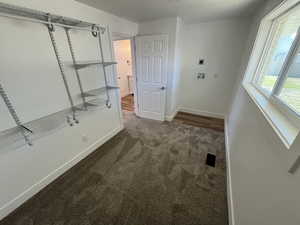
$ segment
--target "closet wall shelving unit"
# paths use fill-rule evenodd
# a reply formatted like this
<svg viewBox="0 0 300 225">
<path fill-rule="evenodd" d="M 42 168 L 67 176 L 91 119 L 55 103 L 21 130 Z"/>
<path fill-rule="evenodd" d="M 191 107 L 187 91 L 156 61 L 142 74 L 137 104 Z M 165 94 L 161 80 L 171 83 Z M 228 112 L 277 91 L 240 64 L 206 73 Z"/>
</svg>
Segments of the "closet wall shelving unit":
<svg viewBox="0 0 300 225">
<path fill-rule="evenodd" d="M 108 27 L 104 27 L 91 23 L 86 22 L 79 20 L 56 15 L 3 3 L 0 3 L 0 16 L 37 23 L 43 24 L 47 26 L 49 35 L 64 85 L 69 102 L 70 108 L 63 110 L 33 121 L 24 124 L 20 120 L 16 111 L 9 99 L 7 92 L 1 84 L 1 77 L 0 80 L 0 94 L 2 98 L 17 126 L 11 129 L 0 132 L 0 140 L 1 146 L 12 145 L 18 147 L 20 140 L 20 134 L 28 145 L 32 145 L 32 140 L 47 135 L 50 131 L 54 131 L 68 124 L 72 127 L 74 123 L 79 123 L 78 116 L 85 114 L 85 112 L 99 106 L 111 108 L 110 93 L 111 90 L 118 89 L 118 87 L 108 84 L 108 80 L 107 76 L 106 67 L 116 64 L 116 62 L 105 62 L 104 57 L 101 35 L 108 31 Z M 72 58 L 72 65 L 74 69 L 81 95 L 82 104 L 78 105 L 75 105 L 71 94 L 69 85 L 65 74 L 64 63 L 61 58 L 58 49 L 57 43 L 55 37 L 55 27 L 62 27 L 65 31 L 69 48 Z M 100 60 L 90 61 L 77 61 L 71 38 L 70 31 L 72 29 L 85 31 L 89 31 L 93 37 L 98 38 L 100 56 Z M 84 68 L 97 65 L 102 69 L 105 85 L 97 89 L 84 91 L 83 89 L 80 72 Z M 104 94 L 106 95 L 106 100 L 98 97 Z"/>
</svg>

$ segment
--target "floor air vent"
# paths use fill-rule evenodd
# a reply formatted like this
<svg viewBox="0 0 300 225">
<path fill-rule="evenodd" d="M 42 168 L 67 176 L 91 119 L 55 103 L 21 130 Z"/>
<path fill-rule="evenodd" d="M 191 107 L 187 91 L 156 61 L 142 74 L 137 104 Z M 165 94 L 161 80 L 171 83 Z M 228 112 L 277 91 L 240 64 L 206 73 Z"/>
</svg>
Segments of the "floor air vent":
<svg viewBox="0 0 300 225">
<path fill-rule="evenodd" d="M 206 161 L 206 165 L 213 167 L 215 167 L 216 159 L 216 155 L 214 155 L 210 153 L 208 153 L 207 156 Z"/>
</svg>

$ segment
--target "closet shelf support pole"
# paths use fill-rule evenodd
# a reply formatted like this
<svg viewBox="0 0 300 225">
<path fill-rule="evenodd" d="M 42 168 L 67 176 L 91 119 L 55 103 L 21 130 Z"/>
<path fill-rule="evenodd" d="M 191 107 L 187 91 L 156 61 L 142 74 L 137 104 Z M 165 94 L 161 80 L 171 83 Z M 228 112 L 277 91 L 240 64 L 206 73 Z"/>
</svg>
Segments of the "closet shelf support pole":
<svg viewBox="0 0 300 225">
<path fill-rule="evenodd" d="M 65 30 L 67 38 L 68 44 L 72 59 L 75 70 L 76 76 L 80 90 L 81 94 L 82 102 L 83 102 L 83 106 L 84 110 L 87 110 L 86 97 L 85 99 L 82 83 L 79 72 L 76 66 L 75 66 L 77 63 L 75 55 L 75 53 L 71 39 L 70 33 L 70 29 L 69 28 L 65 28 Z"/>
<path fill-rule="evenodd" d="M 71 94 L 69 86 L 67 81 L 66 76 L 64 69 L 64 66 L 61 59 L 59 54 L 57 44 L 54 35 L 54 26 L 48 25 L 47 25 L 50 38 L 55 54 L 58 64 L 61 74 L 64 84 L 67 94 L 70 104 L 72 113 L 72 117 L 75 122 L 75 123 L 79 123 L 79 122 L 76 117 L 76 111 L 75 107 Z M 67 120 L 70 125 L 72 126 L 73 124 L 68 120 Z"/>
<path fill-rule="evenodd" d="M 108 85 L 108 82 L 107 75 L 105 67 L 105 66 L 103 63 L 102 67 L 106 89 L 106 98 L 107 96 L 106 104 L 107 108 L 111 108 L 111 102 L 108 87 L 107 89 Z M 104 56 L 102 43 L 101 32 L 102 34 L 106 31 L 104 30 L 102 30 L 99 26 L 98 28 L 98 32 L 99 30 L 98 37 L 99 46 L 100 50 L 100 54 L 102 62 L 104 62 L 105 61 Z"/>
</svg>

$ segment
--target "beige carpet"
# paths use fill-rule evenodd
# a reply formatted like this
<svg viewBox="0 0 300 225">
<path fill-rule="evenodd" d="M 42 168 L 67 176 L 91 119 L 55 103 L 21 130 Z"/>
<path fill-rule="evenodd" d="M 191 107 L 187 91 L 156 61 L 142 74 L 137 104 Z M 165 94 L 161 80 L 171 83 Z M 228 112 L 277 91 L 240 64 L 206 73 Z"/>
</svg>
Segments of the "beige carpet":
<svg viewBox="0 0 300 225">
<path fill-rule="evenodd" d="M 137 118 L 131 113 L 125 111 L 125 130 L 120 133 L 90 156 L 46 188 L 1 222 L 0 225 L 227 225 L 227 213 L 224 134 L 213 130 L 195 127 L 175 122 L 159 122 Z M 208 152 L 216 154 L 217 160 L 215 169 L 204 164 Z"/>
</svg>

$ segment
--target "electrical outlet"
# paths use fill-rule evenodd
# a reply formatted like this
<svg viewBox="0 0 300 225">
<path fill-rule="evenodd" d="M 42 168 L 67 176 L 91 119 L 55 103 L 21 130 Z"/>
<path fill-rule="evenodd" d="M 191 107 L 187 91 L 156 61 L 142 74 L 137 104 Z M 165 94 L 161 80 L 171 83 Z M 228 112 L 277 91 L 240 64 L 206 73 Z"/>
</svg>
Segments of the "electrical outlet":
<svg viewBox="0 0 300 225">
<path fill-rule="evenodd" d="M 88 136 L 84 135 L 82 135 L 82 141 L 84 142 L 88 142 L 89 140 Z"/>
</svg>

